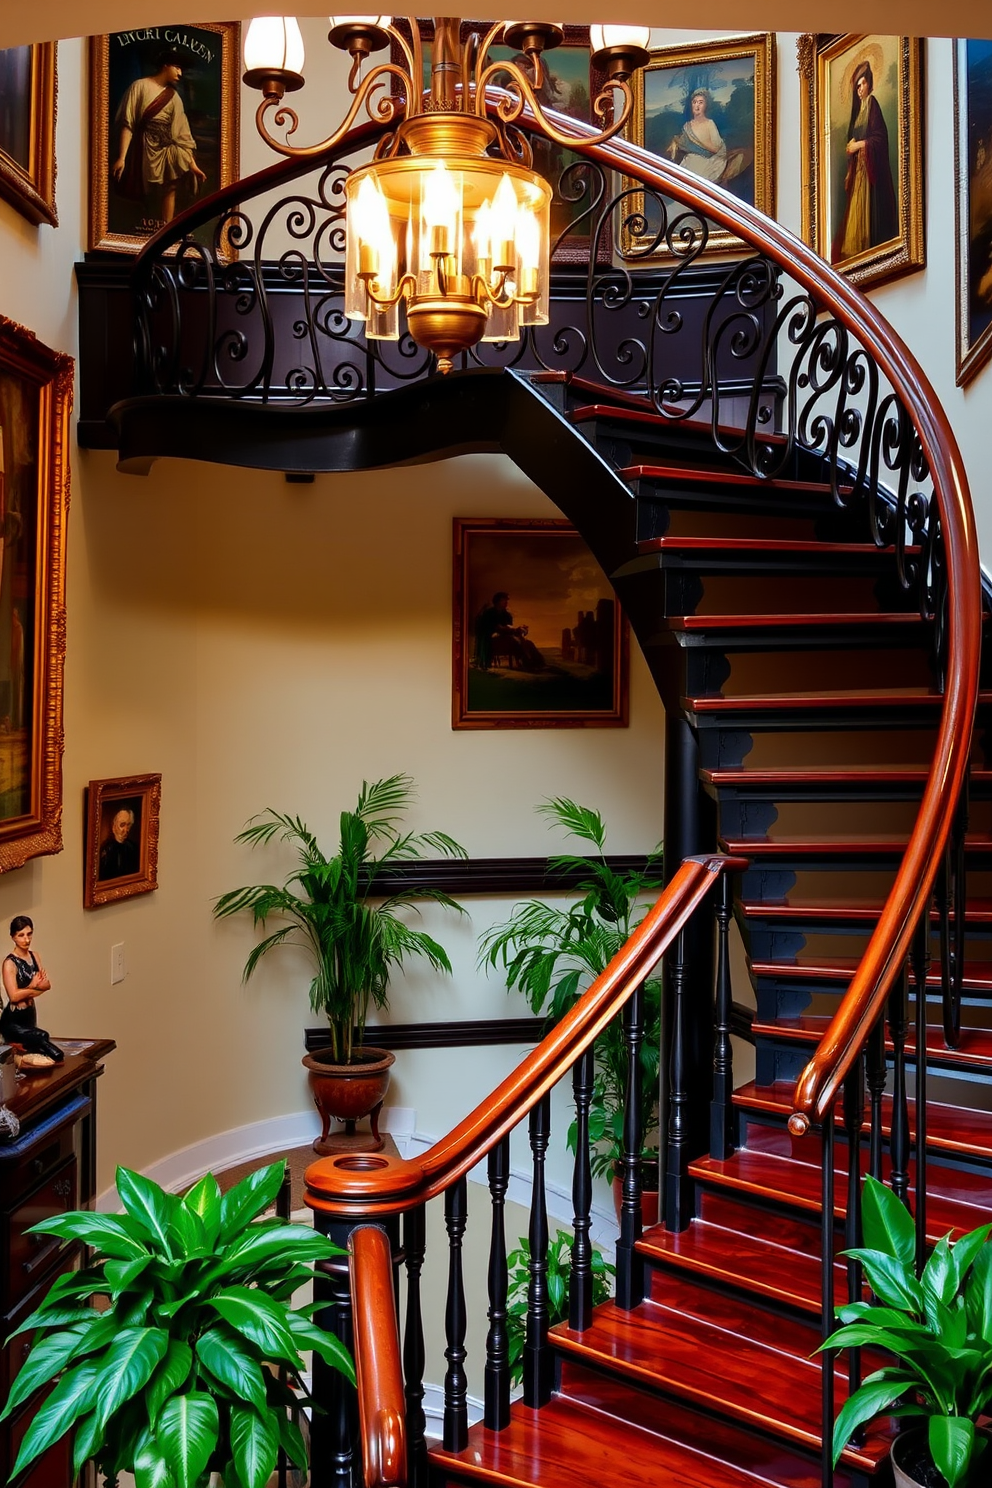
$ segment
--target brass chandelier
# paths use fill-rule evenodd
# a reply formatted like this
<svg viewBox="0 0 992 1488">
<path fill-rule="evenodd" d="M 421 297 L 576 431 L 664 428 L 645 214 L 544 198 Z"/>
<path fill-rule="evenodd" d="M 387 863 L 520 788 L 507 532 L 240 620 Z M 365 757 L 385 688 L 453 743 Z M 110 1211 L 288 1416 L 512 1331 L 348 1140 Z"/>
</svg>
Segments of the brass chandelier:
<svg viewBox="0 0 992 1488">
<path fill-rule="evenodd" d="M 401 302 L 412 339 L 436 354 L 440 372 L 450 371 L 455 355 L 481 341 L 515 341 L 524 327 L 548 323 L 551 186 L 534 168 L 529 141 L 515 125 L 528 109 L 541 134 L 566 149 L 576 139 L 548 118 L 538 97 L 545 80 L 544 54 L 564 40 L 562 22 L 501 21 L 463 40 L 461 18 L 434 17 L 429 89 L 424 87 L 424 53 L 418 19 L 406 18 L 409 36 L 387 16 L 332 16 L 328 41 L 352 56 L 348 87 L 351 101 L 343 120 L 323 142 L 301 147 L 290 142 L 299 122 L 284 95 L 303 86 L 304 47 L 298 24 L 291 16 L 252 19 L 245 39 L 245 82 L 263 93 L 256 115 L 257 131 L 272 149 L 290 158 L 318 157 L 343 139 L 361 114 L 389 126 L 370 164 L 351 172 L 346 183 L 348 218 L 345 264 L 345 315 L 364 324 L 372 339 L 398 339 Z M 595 140 L 605 141 L 624 127 L 632 110 L 631 74 L 648 60 L 648 28 L 593 26 L 589 37 L 594 60 L 607 79 L 592 108 L 602 127 Z M 392 44 L 394 59 L 362 70 L 368 56 Z M 501 87 L 495 120 L 487 116 L 487 87 Z M 515 60 L 488 60 L 497 43 L 518 52 Z"/>
</svg>

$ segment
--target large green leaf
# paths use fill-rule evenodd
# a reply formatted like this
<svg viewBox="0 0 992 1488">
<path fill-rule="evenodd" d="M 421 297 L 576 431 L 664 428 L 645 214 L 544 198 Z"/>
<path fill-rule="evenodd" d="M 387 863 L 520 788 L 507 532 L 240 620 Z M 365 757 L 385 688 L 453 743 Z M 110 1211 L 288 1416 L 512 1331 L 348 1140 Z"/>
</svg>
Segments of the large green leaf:
<svg viewBox="0 0 992 1488">
<path fill-rule="evenodd" d="M 156 1242 L 165 1255 L 172 1255 L 168 1240 L 169 1223 L 173 1210 L 179 1205 L 179 1200 L 165 1192 L 158 1184 L 138 1173 L 118 1166 L 116 1180 L 117 1192 L 126 1211 L 145 1231 L 150 1239 Z"/>
<path fill-rule="evenodd" d="M 104 1255 L 118 1259 L 129 1260 L 148 1255 L 147 1248 L 126 1233 L 115 1216 L 82 1211 L 75 1211 L 45 1219 L 32 1227 L 29 1233 L 56 1235 L 65 1240 L 77 1238 Z"/>
<path fill-rule="evenodd" d="M 206 1300 L 205 1305 L 217 1311 L 233 1328 L 257 1347 L 265 1359 L 288 1362 L 294 1369 L 301 1366 L 289 1327 L 285 1308 L 273 1303 L 259 1291 L 241 1287 L 231 1287 Z"/>
<path fill-rule="evenodd" d="M 227 1328 L 218 1327 L 209 1330 L 201 1335 L 196 1344 L 197 1357 L 210 1373 L 231 1391 L 235 1399 L 247 1400 L 256 1410 L 263 1411 L 266 1403 L 265 1385 L 261 1369 L 256 1356 L 245 1347 L 240 1337 Z"/>
<path fill-rule="evenodd" d="M 179 1202 L 173 1209 L 167 1233 L 173 1253 L 186 1259 L 207 1254 L 209 1249 L 205 1230 L 198 1214 L 187 1208 L 183 1202 Z"/>
<path fill-rule="evenodd" d="M 0 1421 L 8 1416 L 43 1384 L 53 1378 L 74 1358 L 87 1325 L 80 1324 L 64 1330 L 60 1330 L 38 1340 L 33 1346 L 29 1356 L 19 1371 L 11 1387 L 8 1398 L 0 1415 Z"/>
<path fill-rule="evenodd" d="M 212 1397 L 202 1392 L 190 1392 L 172 1398 L 163 1407 L 155 1427 L 155 1438 L 171 1465 L 178 1488 L 194 1488 L 216 1446 L 219 1432 L 218 1406 Z"/>
<path fill-rule="evenodd" d="M 102 1443 L 104 1434 L 104 1424 L 96 1410 L 81 1417 L 76 1426 L 73 1444 L 73 1462 L 74 1472 L 78 1474 L 82 1469 L 83 1465 L 94 1456 Z"/>
<path fill-rule="evenodd" d="M 231 1410 L 230 1433 L 233 1458 L 242 1488 L 263 1488 L 274 1469 L 278 1452 L 280 1433 L 275 1413 L 268 1409 L 260 1412 L 245 1406 L 233 1406 Z"/>
<path fill-rule="evenodd" d="M 281 1410 L 276 1414 L 280 1445 L 292 1463 L 303 1471 L 307 1469 L 308 1461 L 306 1445 L 299 1426 L 288 1414 Z"/>
<path fill-rule="evenodd" d="M 905 1312 L 920 1315 L 924 1312 L 924 1295 L 912 1265 L 907 1265 L 901 1260 L 881 1251 L 870 1249 L 858 1249 L 844 1252 L 849 1257 L 860 1261 L 870 1286 L 881 1301 Z"/>
<path fill-rule="evenodd" d="M 153 1262 L 153 1257 L 148 1252 L 131 1260 L 120 1260 L 108 1261 L 105 1266 L 105 1274 L 110 1287 L 110 1295 L 115 1298 L 128 1289 L 132 1284 Z"/>
<path fill-rule="evenodd" d="M 884 1252 L 911 1269 L 915 1264 L 915 1223 L 912 1216 L 898 1197 L 887 1187 L 868 1174 L 865 1180 L 862 1201 L 862 1220 L 864 1241 L 867 1248 Z"/>
<path fill-rule="evenodd" d="M 159 1363 L 165 1357 L 169 1342 L 168 1335 L 159 1328 L 127 1328 L 118 1333 L 114 1341 L 98 1361 L 100 1373 L 94 1405 L 98 1415 L 104 1422 L 127 1401 L 134 1399 L 145 1387 Z"/>
<path fill-rule="evenodd" d="M 883 1370 L 870 1377 L 846 1401 L 836 1419 L 833 1438 L 834 1466 L 838 1463 L 845 1448 L 857 1429 L 883 1412 L 897 1401 L 914 1382 L 911 1378 L 892 1370 Z"/>
<path fill-rule="evenodd" d="M 933 1461 L 946 1480 L 949 1488 L 957 1488 L 966 1481 L 975 1444 L 975 1422 L 958 1416 L 935 1415 L 930 1418 L 928 1430 L 928 1442 Z"/>
<path fill-rule="evenodd" d="M 318 1353 L 324 1361 L 344 1374 L 351 1382 L 355 1382 L 354 1364 L 346 1347 L 338 1338 L 293 1311 L 288 1311 L 286 1319 L 296 1345 L 299 1350 L 312 1350 Z"/>
<path fill-rule="evenodd" d="M 85 1360 L 77 1366 L 65 1372 L 53 1390 L 37 1408 L 23 1440 L 11 1476 L 15 1479 L 21 1471 L 70 1430 L 78 1418 L 92 1407 L 94 1386 L 100 1375 L 99 1365 L 91 1360 Z"/>
<path fill-rule="evenodd" d="M 250 1221 L 254 1219 L 273 1203 L 282 1184 L 285 1172 L 285 1161 L 280 1161 L 254 1171 L 223 1195 L 221 1202 L 220 1240 L 226 1245 L 240 1233 Z"/>
<path fill-rule="evenodd" d="M 212 1248 L 219 1235 L 221 1219 L 221 1192 L 217 1181 L 212 1173 L 208 1173 L 187 1191 L 182 1201 L 185 1208 L 198 1215 L 203 1226 L 207 1244 Z"/>
<path fill-rule="evenodd" d="M 251 1270 L 275 1259 L 284 1260 L 288 1266 L 343 1254 L 340 1248 L 331 1241 L 308 1226 L 282 1224 L 272 1229 L 251 1228 L 240 1238 L 232 1242 L 223 1259 L 216 1268 L 211 1268 L 211 1276 L 224 1274 L 243 1269 Z"/>
<path fill-rule="evenodd" d="M 148 1431 L 140 1439 L 134 1460 L 134 1475 L 137 1488 L 175 1488 L 175 1480 L 169 1463 L 152 1432 Z"/>
<path fill-rule="evenodd" d="M 189 1377 L 193 1362 L 193 1351 L 185 1341 L 170 1337 L 166 1353 L 151 1377 L 144 1394 L 149 1422 L 153 1428 L 160 1412 L 167 1399 L 181 1389 Z"/>
<path fill-rule="evenodd" d="M 971 1327 L 988 1344 L 992 1345 L 992 1244 L 986 1244 L 979 1253 L 974 1262 L 966 1283 L 965 1292 L 966 1309 Z"/>
</svg>

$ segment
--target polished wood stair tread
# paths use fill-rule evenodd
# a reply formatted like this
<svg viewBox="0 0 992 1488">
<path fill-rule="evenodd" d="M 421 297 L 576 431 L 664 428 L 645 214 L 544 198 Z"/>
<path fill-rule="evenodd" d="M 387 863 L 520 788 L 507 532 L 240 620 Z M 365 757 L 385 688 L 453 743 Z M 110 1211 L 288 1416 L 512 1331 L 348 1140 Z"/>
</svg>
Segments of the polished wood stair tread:
<svg viewBox="0 0 992 1488">
<path fill-rule="evenodd" d="M 927 1149 L 965 1155 L 992 1161 L 992 1112 L 942 1103 L 930 1100 L 927 1105 Z M 778 1081 L 766 1086 L 760 1086 L 755 1082 L 749 1082 L 734 1092 L 733 1101 L 739 1110 L 774 1115 L 787 1118 L 793 1110 L 794 1081 Z M 883 1131 L 887 1136 L 891 1128 L 891 1097 L 883 1096 L 882 1119 Z M 915 1105 L 910 1101 L 909 1122 L 911 1140 L 915 1132 Z M 869 1119 L 866 1111 L 864 1126 L 865 1133 L 869 1128 Z"/>
<path fill-rule="evenodd" d="M 857 785 L 867 783 L 919 786 L 925 785 L 929 772 L 924 768 L 834 767 L 795 766 L 743 767 L 701 769 L 699 773 L 702 780 L 717 787 L 730 787 L 741 789 L 808 783 L 812 785 Z M 976 770 L 969 775 L 971 783 L 992 784 L 992 771 Z"/>
<path fill-rule="evenodd" d="M 886 709 L 913 708 L 940 709 L 944 701 L 944 695 L 924 690 L 912 691 L 897 687 L 891 689 L 875 688 L 829 691 L 748 694 L 684 696 L 681 701 L 684 708 L 699 713 L 715 713 L 746 710 L 752 712 L 789 710 L 802 711 L 826 711 L 832 709 L 859 709 L 875 707 Z M 979 701 L 988 702 L 987 693 Z"/>
<path fill-rule="evenodd" d="M 838 920 L 874 924 L 881 912 L 885 901 L 878 897 L 859 898 L 845 895 L 836 897 L 817 896 L 798 898 L 791 896 L 781 902 L 767 902 L 752 900 L 739 901 L 738 907 L 745 919 L 784 921 L 831 921 Z M 992 899 L 968 900 L 966 908 L 966 921 L 970 924 L 986 924 L 992 922 Z M 935 906 L 930 912 L 933 922 L 939 921 L 939 911 Z"/>
<path fill-rule="evenodd" d="M 791 630 L 808 628 L 814 630 L 835 626 L 859 629 L 876 626 L 885 627 L 921 627 L 923 623 L 917 612 L 870 612 L 782 613 L 712 614 L 700 613 L 667 617 L 664 622 L 669 630 L 690 632 L 708 630 L 719 631 L 777 629 Z"/>
<path fill-rule="evenodd" d="M 806 1161 L 786 1153 L 762 1151 L 748 1145 L 725 1159 L 701 1157 L 689 1165 L 690 1176 L 699 1182 L 741 1197 L 781 1206 L 809 1216 L 818 1216 L 821 1208 L 821 1174 L 818 1142 L 811 1136 L 801 1140 L 811 1155 Z M 928 1163 L 926 1227 L 928 1242 L 932 1244 L 949 1232 L 957 1236 L 988 1221 L 990 1187 L 983 1175 L 953 1172 Z M 835 1216 L 840 1219 L 846 1214 L 847 1165 L 843 1142 L 839 1143 L 835 1168 Z M 915 1164 L 910 1165 L 910 1193 L 912 1198 Z M 756 1215 L 755 1225 L 760 1225 L 761 1217 Z"/>
<path fill-rule="evenodd" d="M 684 1232 L 673 1232 L 660 1225 L 645 1231 L 636 1247 L 653 1265 L 673 1266 L 704 1279 L 794 1307 L 818 1317 L 821 1309 L 821 1270 L 818 1235 L 811 1229 L 796 1226 L 792 1246 L 777 1243 L 761 1233 L 733 1229 L 696 1218 Z M 846 1286 L 846 1268 L 843 1262 L 836 1263 L 836 1286 Z"/>
<path fill-rule="evenodd" d="M 670 423 L 646 406 L 643 398 L 627 395 L 630 401 L 626 402 L 622 390 L 609 395 L 618 399 L 616 403 L 595 402 L 573 408 L 566 417 L 575 424 L 602 419 L 611 419 L 629 424 L 649 426 L 654 432 L 665 433 L 677 431 L 706 436 L 710 435 L 711 425 L 707 422 L 672 418 Z M 758 436 L 759 442 L 765 445 L 784 446 L 786 441 L 783 435 L 769 431 Z M 724 435 L 744 437 L 745 431 L 735 426 L 720 426 L 718 432 Z M 774 488 L 771 481 L 755 477 L 743 476 L 757 488 Z M 797 492 L 810 488 L 804 482 L 793 482 L 790 488 Z M 716 470 L 712 474 L 721 477 L 737 475 L 741 472 Z M 664 405 L 667 415 L 676 415 L 680 412 L 674 405 Z M 829 484 L 821 483 L 824 494 L 832 496 Z M 592 383 L 586 385 L 591 392 L 602 394 L 602 388 L 596 389 Z M 710 454 L 716 453 L 710 445 Z"/>
<path fill-rule="evenodd" d="M 557 1348 L 594 1366 L 614 1371 L 648 1389 L 658 1390 L 705 1407 L 723 1417 L 762 1429 L 816 1452 L 820 1447 L 821 1375 L 819 1363 L 809 1361 L 819 1342 L 818 1328 L 768 1315 L 781 1342 L 778 1347 L 755 1340 L 747 1307 L 734 1308 L 718 1293 L 701 1293 L 698 1312 L 684 1311 L 689 1289 L 665 1280 L 672 1305 L 647 1300 L 628 1313 L 607 1302 L 595 1311 L 591 1327 L 579 1334 L 561 1323 L 549 1332 Z M 846 1449 L 845 1461 L 870 1472 L 886 1458 L 892 1434 L 876 1426 L 870 1429 L 865 1445 Z M 846 1397 L 846 1371 L 837 1366 L 837 1404 Z M 791 1352 L 784 1338 L 797 1335 L 803 1338 L 803 1351 Z"/>
<path fill-rule="evenodd" d="M 480 1424 L 470 1428 L 467 1448 L 458 1455 L 432 1445 L 429 1454 L 435 1474 L 443 1473 L 447 1481 L 488 1482 L 511 1488 L 658 1488 L 787 1488 L 819 1488 L 819 1469 L 790 1452 L 767 1445 L 764 1455 L 775 1476 L 763 1467 L 762 1456 L 741 1432 L 734 1435 L 711 1419 L 709 1432 L 695 1446 L 673 1439 L 675 1431 L 681 1435 L 685 1420 L 673 1419 L 670 1436 L 634 1422 L 624 1421 L 622 1444 L 618 1444 L 616 1419 L 599 1408 L 558 1393 L 538 1412 L 517 1402 L 511 1409 L 510 1425 L 502 1432 L 492 1432 Z M 838 1474 L 838 1488 L 849 1488 L 847 1473 Z"/>
<path fill-rule="evenodd" d="M 819 957 L 815 960 L 788 962 L 752 958 L 749 963 L 753 975 L 759 977 L 781 977 L 811 981 L 849 981 L 861 962 L 857 956 L 836 956 L 828 958 Z M 992 991 L 992 961 L 974 961 L 964 963 L 962 985 L 964 990 L 986 994 Z M 932 963 L 928 973 L 927 988 L 941 986 L 941 967 Z"/>
<path fill-rule="evenodd" d="M 674 552 L 763 556 L 767 554 L 845 558 L 853 557 L 879 559 L 891 558 L 894 550 L 890 548 L 879 548 L 869 541 L 857 543 L 807 539 L 689 535 L 660 535 L 639 540 L 636 546 L 641 554 Z M 919 550 L 906 550 L 911 553 Z"/>
<path fill-rule="evenodd" d="M 992 1070 L 992 1030 L 968 1027 L 962 1028 L 959 1046 L 955 1049 L 946 1047 L 942 1026 L 931 1025 L 927 1027 L 926 1042 L 928 1062 Z M 831 1022 L 828 1016 L 804 1015 L 797 1018 L 765 1023 L 755 1019 L 752 1024 L 752 1032 L 755 1036 L 797 1042 L 810 1046 L 817 1044 Z M 910 1026 L 907 1036 L 907 1054 L 915 1056 L 916 1044 L 916 1029 Z M 891 1041 L 887 1039 L 886 1048 L 891 1053 Z"/>
<path fill-rule="evenodd" d="M 720 849 L 729 855 L 749 858 L 783 856 L 808 856 L 812 857 L 845 856 L 901 856 L 907 846 L 908 838 L 905 833 L 874 833 L 869 837 L 854 837 L 847 833 L 828 834 L 819 832 L 815 837 L 795 834 L 784 834 L 774 837 L 735 838 L 720 836 Z M 966 837 L 965 848 L 967 853 L 992 853 L 992 839 L 985 837 Z"/>
<path fill-rule="evenodd" d="M 829 497 L 832 493 L 828 483 L 757 477 L 745 471 L 727 471 L 699 466 L 680 466 L 676 464 L 642 462 L 621 468 L 617 473 L 627 481 L 648 480 L 679 482 L 688 484 L 716 480 L 722 485 L 750 489 L 761 492 L 802 493 L 817 494 Z"/>
</svg>

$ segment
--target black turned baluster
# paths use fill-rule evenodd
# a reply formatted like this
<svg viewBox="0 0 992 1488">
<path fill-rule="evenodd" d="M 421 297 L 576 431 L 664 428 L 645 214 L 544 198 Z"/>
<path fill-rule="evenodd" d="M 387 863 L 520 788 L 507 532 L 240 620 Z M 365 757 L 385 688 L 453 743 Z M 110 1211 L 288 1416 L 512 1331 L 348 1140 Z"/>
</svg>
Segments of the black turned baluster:
<svg viewBox="0 0 992 1488">
<path fill-rule="evenodd" d="M 885 1051 L 885 1018 L 880 1016 L 869 1035 L 866 1047 L 866 1065 L 870 1107 L 869 1173 L 878 1181 L 882 1180 L 883 1120 L 882 1104 L 887 1074 Z"/>
<path fill-rule="evenodd" d="M 915 1091 L 915 1216 L 916 1222 L 917 1268 L 921 1273 L 926 1261 L 927 1102 L 927 1013 L 926 990 L 930 964 L 930 913 L 927 905 L 914 933 L 911 962 L 916 998 L 916 1068 Z"/>
<path fill-rule="evenodd" d="M 844 1119 L 848 1164 L 847 1205 L 845 1224 L 845 1248 L 849 1250 L 860 1247 L 862 1243 L 861 1135 L 864 1116 L 864 1082 L 860 1058 L 844 1084 Z M 862 1266 L 856 1259 L 847 1258 L 847 1279 L 848 1301 L 854 1303 L 862 1300 Z M 861 1383 L 860 1348 L 851 1348 L 848 1352 L 849 1393 L 853 1393 Z"/>
<path fill-rule="evenodd" d="M 545 1164 L 550 1135 L 550 1095 L 545 1095 L 531 1111 L 529 1125 L 533 1170 L 533 1181 L 529 1233 L 529 1268 L 528 1303 L 523 1360 L 523 1400 L 528 1407 L 539 1408 L 550 1399 L 553 1384 L 554 1356 L 548 1344 L 549 1308 L 547 1271 L 549 1238 L 545 1186 Z"/>
<path fill-rule="evenodd" d="M 466 1448 L 468 1432 L 467 1379 L 464 1367 L 466 1356 L 465 1340 L 467 1324 L 466 1306 L 463 1277 L 462 1244 L 467 1222 L 467 1182 L 463 1176 L 445 1192 L 444 1217 L 448 1237 L 449 1260 L 445 1321 L 447 1367 L 444 1380 L 443 1445 L 446 1451 L 459 1452 Z"/>
<path fill-rule="evenodd" d="M 832 1108 L 823 1120 L 821 1156 L 821 1256 L 822 1296 L 821 1339 L 825 1340 L 834 1329 L 834 1260 L 833 1245 L 834 1223 L 834 1115 Z M 822 1421 L 821 1488 L 833 1488 L 832 1440 L 835 1411 L 835 1350 L 821 1352 Z"/>
<path fill-rule="evenodd" d="M 893 1075 L 892 1108 L 890 1139 L 891 1183 L 892 1191 L 909 1208 L 909 1164 L 910 1136 L 905 1051 L 907 1028 L 907 977 L 905 968 L 894 984 L 888 999 L 888 1013 L 889 1035 L 893 1048 Z"/>
<path fill-rule="evenodd" d="M 953 950 L 951 937 L 952 909 L 952 846 L 950 841 L 945 849 L 937 880 L 936 892 L 939 926 L 939 955 L 942 1016 L 945 1045 L 954 1047 L 948 1035 L 954 1029 L 950 1022 L 952 1015 Z"/>
<path fill-rule="evenodd" d="M 574 1219 L 569 1299 L 569 1327 L 581 1332 L 590 1326 L 593 1305 L 592 1247 L 590 1238 L 592 1186 L 589 1129 L 589 1114 L 594 1082 L 594 1053 L 591 1046 L 577 1061 L 573 1069 L 573 1091 L 576 1113 L 576 1137 L 572 1192 Z"/>
<path fill-rule="evenodd" d="M 955 817 L 947 857 L 950 899 L 953 912 L 946 954 L 946 979 L 942 973 L 943 997 L 943 1018 L 945 1042 L 951 1048 L 959 1047 L 961 1031 L 961 1005 L 964 971 L 964 951 L 966 928 L 966 895 L 967 891 L 965 845 L 968 811 L 967 799 L 962 799 Z"/>
<path fill-rule="evenodd" d="M 729 875 L 723 874 L 716 907 L 717 931 L 717 960 L 715 1002 L 715 1032 L 713 1096 L 710 1113 L 710 1156 L 721 1160 L 730 1156 L 735 1148 L 732 1138 L 733 1107 L 732 1102 L 733 1074 L 730 1028 L 731 1022 L 732 993 L 729 948 L 729 929 L 732 901 L 732 888 Z"/>
<path fill-rule="evenodd" d="M 626 1080 L 621 1167 L 621 1187 L 620 1232 L 616 1255 L 616 1305 L 626 1311 L 639 1304 L 644 1297 L 644 1261 L 636 1247 L 642 1228 L 641 1192 L 642 1188 L 642 1120 L 641 1053 L 644 1018 L 644 986 L 638 986 L 623 1008 L 622 1023 L 626 1055 Z"/>
<path fill-rule="evenodd" d="M 410 1488 L 425 1488 L 428 1472 L 423 1380 L 426 1360 L 421 1298 L 421 1276 L 426 1246 L 426 1217 L 424 1204 L 406 1212 L 403 1231 L 407 1282 L 403 1348 Z"/>
<path fill-rule="evenodd" d="M 287 1165 L 275 1203 L 275 1210 L 277 1218 L 285 1223 L 290 1222 L 292 1210 L 291 1191 L 291 1174 Z M 289 1467 L 287 1453 L 280 1447 L 277 1457 L 277 1478 L 278 1488 L 287 1488 Z M 286 1385 L 289 1372 L 283 1364 L 279 1369 L 278 1376 L 281 1384 Z"/>
<path fill-rule="evenodd" d="M 484 1422 L 489 1429 L 499 1431 L 510 1423 L 510 1377 L 507 1308 L 508 1277 L 505 1226 L 505 1198 L 508 1186 L 510 1167 L 509 1138 L 505 1137 L 490 1153 L 488 1160 L 488 1176 L 492 1212 L 488 1280 L 489 1307 L 488 1311 L 489 1325 L 486 1345 Z"/>
<path fill-rule="evenodd" d="M 665 1225 L 671 1231 L 685 1230 L 691 1220 L 690 1189 L 688 1174 L 688 1101 L 686 1055 L 686 1032 L 684 932 L 680 932 L 676 941 L 674 958 L 669 967 L 673 1000 L 673 1019 L 669 1097 L 669 1120 L 666 1168 Z"/>
</svg>

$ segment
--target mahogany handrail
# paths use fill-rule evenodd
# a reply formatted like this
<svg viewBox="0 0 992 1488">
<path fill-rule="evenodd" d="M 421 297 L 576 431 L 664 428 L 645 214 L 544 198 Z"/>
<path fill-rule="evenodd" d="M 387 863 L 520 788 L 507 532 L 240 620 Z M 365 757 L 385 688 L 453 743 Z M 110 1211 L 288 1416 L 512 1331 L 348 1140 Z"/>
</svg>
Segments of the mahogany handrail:
<svg viewBox="0 0 992 1488">
<path fill-rule="evenodd" d="M 419 1205 L 449 1188 L 500 1142 L 562 1077 L 608 1025 L 680 933 L 722 872 L 741 871 L 748 866 L 745 859 L 713 854 L 686 858 L 636 931 L 565 1017 L 547 1034 L 538 1046 L 458 1125 L 416 1160 L 377 1154 L 335 1155 L 313 1163 L 305 1173 L 307 1206 L 343 1217 L 395 1214 Z"/>
<path fill-rule="evenodd" d="M 933 760 L 913 831 L 877 925 L 843 1000 L 797 1083 L 789 1129 L 801 1136 L 830 1110 L 881 1012 L 891 987 L 905 966 L 916 925 L 929 904 L 951 828 L 954 809 L 967 779 L 973 721 L 978 695 L 982 600 L 977 534 L 966 473 L 951 426 L 934 390 L 915 357 L 869 300 L 792 233 L 711 183 L 620 139 L 597 145 L 578 138 L 574 150 L 703 212 L 778 264 L 870 352 L 913 420 L 931 475 L 944 544 L 947 584 L 947 657 L 945 695 Z"/>
<path fill-rule="evenodd" d="M 394 1287 L 392 1253 L 387 1233 L 375 1225 L 362 1225 L 352 1231 L 348 1239 L 349 1268 L 354 1335 L 354 1356 L 360 1429 L 363 1452 L 365 1488 L 404 1488 L 407 1481 L 406 1408 Z"/>
</svg>

